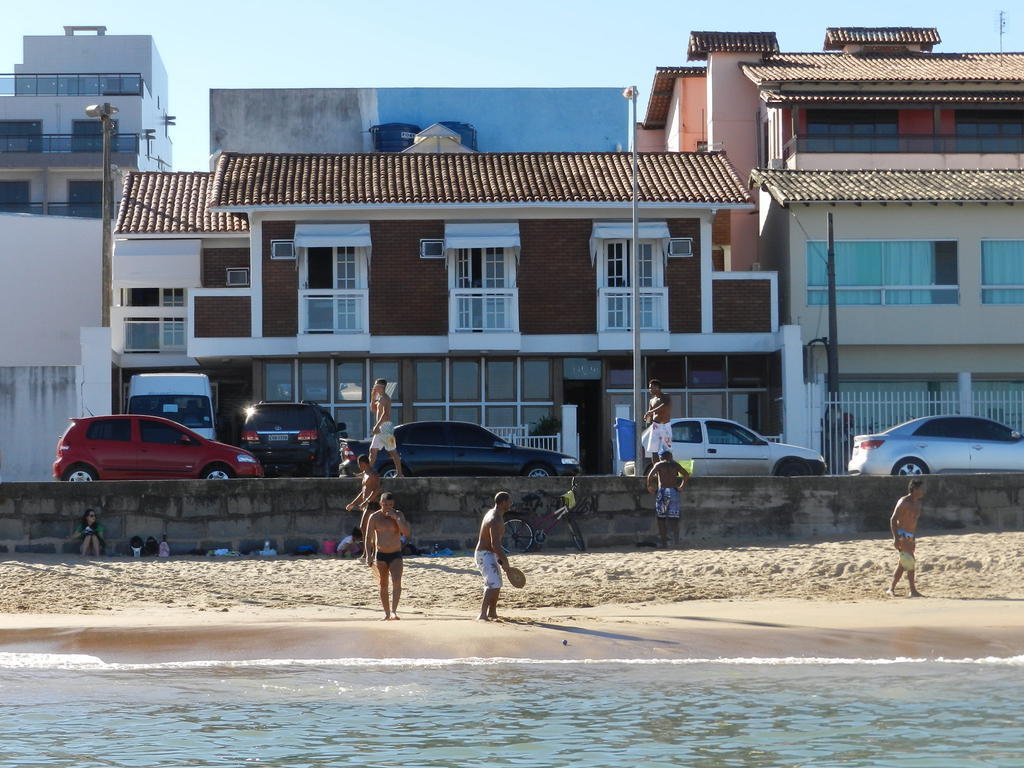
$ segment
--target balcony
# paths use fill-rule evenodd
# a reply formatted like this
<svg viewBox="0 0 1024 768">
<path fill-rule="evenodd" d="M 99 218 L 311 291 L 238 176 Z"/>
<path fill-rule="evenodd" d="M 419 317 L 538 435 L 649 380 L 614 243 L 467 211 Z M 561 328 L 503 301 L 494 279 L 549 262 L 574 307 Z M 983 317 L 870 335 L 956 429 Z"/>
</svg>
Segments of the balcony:
<svg viewBox="0 0 1024 768">
<path fill-rule="evenodd" d="M 2 202 L 0 206 L 0 213 L 27 213 L 41 215 L 65 216 L 87 218 L 100 218 L 102 206 L 100 202 Z"/>
<path fill-rule="evenodd" d="M 511 350 L 518 349 L 520 345 L 518 288 L 512 288 L 458 288 L 450 290 L 449 309 L 449 343 L 451 349 L 479 349 L 483 348 Z"/>
<path fill-rule="evenodd" d="M 300 333 L 309 334 L 355 334 L 368 332 L 368 292 L 364 289 L 352 290 L 326 290 L 300 291 L 299 297 L 300 307 Z"/>
<path fill-rule="evenodd" d="M 186 346 L 185 331 L 186 322 L 184 318 L 124 318 L 124 343 L 123 352 L 128 353 L 150 353 L 183 352 Z"/>
<path fill-rule="evenodd" d="M 966 135 L 950 134 L 870 135 L 850 134 L 800 135 L 792 138 L 784 145 L 782 154 L 785 168 L 806 170 L 842 168 L 943 168 L 1002 167 L 1010 161 L 1015 168 L 1020 155 L 1024 153 L 1024 135 Z"/>
<path fill-rule="evenodd" d="M 33 203 L 31 202 L 0 202 L 0 213 L 19 213 L 44 214 L 44 204 L 40 202 Z"/>
<path fill-rule="evenodd" d="M 52 134 L 26 134 L 24 135 L 0 135 L 0 153 L 15 153 L 65 154 L 84 152 L 102 152 L 102 135 Z M 139 150 L 139 138 L 137 134 L 113 134 L 110 151 L 115 152 L 137 154 Z"/>
<path fill-rule="evenodd" d="M 600 349 L 624 349 L 631 347 L 632 315 L 632 288 L 601 288 L 599 292 L 598 320 L 599 344 Z M 640 288 L 640 325 L 644 348 L 668 348 L 668 287 L 655 288 Z"/>
<path fill-rule="evenodd" d="M 0 97 L 6 96 L 143 96 L 143 79 L 139 73 L 76 74 L 0 74 Z"/>
</svg>

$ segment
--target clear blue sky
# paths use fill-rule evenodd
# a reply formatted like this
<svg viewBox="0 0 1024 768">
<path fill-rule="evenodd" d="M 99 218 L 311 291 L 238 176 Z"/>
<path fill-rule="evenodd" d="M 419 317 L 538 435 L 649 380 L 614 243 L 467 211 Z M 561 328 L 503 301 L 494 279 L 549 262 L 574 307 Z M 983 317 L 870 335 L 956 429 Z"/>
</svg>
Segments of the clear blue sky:
<svg viewBox="0 0 1024 768">
<path fill-rule="evenodd" d="M 985 0 L 968 4 L 930 0 L 860 0 L 839 5 L 815 0 L 731 0 L 701 3 L 678 0 L 519 0 L 515 2 L 440 3 L 429 0 L 355 3 L 347 0 L 252 0 L 246 3 L 189 0 L 134 2 L 50 0 L 43 2 L 19 2 L 0 27 L 0 72 L 11 72 L 22 59 L 21 37 L 28 34 L 62 34 L 62 25 L 107 25 L 109 34 L 152 34 L 169 74 L 171 112 L 179 118 L 173 133 L 175 170 L 206 169 L 208 153 L 208 92 L 210 88 L 284 87 L 517 86 L 639 86 L 641 114 L 646 106 L 655 66 L 683 65 L 689 30 L 776 31 L 783 51 L 820 51 L 826 26 L 937 26 L 943 39 L 940 51 L 998 51 L 997 15 L 1000 9 L 1008 11 L 1004 51 L 1024 51 L 1024 10 L 1018 0 Z"/>
</svg>

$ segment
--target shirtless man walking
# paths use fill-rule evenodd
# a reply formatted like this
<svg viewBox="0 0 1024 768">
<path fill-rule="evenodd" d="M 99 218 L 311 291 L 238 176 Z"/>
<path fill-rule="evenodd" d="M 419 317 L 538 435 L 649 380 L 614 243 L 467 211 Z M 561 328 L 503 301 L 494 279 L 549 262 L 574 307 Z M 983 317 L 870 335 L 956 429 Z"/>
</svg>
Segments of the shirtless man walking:
<svg viewBox="0 0 1024 768">
<path fill-rule="evenodd" d="M 371 504 L 377 501 L 381 493 L 379 474 L 373 468 L 369 458 L 366 454 L 362 454 L 357 457 L 357 464 L 362 474 L 360 493 L 346 506 L 346 510 L 351 511 L 356 507 L 360 508 L 362 512 L 359 527 L 361 532 L 365 535 Z"/>
<path fill-rule="evenodd" d="M 916 528 L 921 512 L 925 491 L 922 479 L 911 479 L 908 485 L 908 493 L 898 500 L 890 521 L 890 526 L 893 537 L 894 548 L 899 552 L 906 552 L 913 556 L 916 549 Z M 896 585 L 905 572 L 910 590 L 910 597 L 922 597 L 921 593 L 917 591 L 915 583 L 915 570 L 905 570 L 901 562 L 898 562 L 890 587 L 885 593 L 889 596 L 895 596 Z"/>
<path fill-rule="evenodd" d="M 386 379 L 376 379 L 371 394 L 371 412 L 374 416 L 375 422 L 371 432 L 372 437 L 369 452 L 369 462 L 371 466 L 375 465 L 379 449 L 384 448 L 390 455 L 394 465 L 397 477 L 403 477 L 401 460 L 396 448 L 391 412 L 392 400 L 386 391 L 387 383 Z"/>
<path fill-rule="evenodd" d="M 402 513 L 394 508 L 394 497 L 389 491 L 380 495 L 380 509 L 369 516 L 364 537 L 364 547 L 366 551 L 368 565 L 376 570 L 379 581 L 380 598 L 385 614 L 384 620 L 399 620 L 398 609 L 401 593 L 401 582 L 403 569 L 402 552 L 402 536 L 409 537 L 411 533 L 410 527 Z M 390 574 L 391 582 L 391 595 L 389 600 L 388 579 Z"/>
<path fill-rule="evenodd" d="M 658 485 L 655 500 L 655 507 L 660 547 L 667 548 L 668 532 L 671 531 L 672 547 L 679 547 L 679 523 L 680 517 L 679 494 L 689 479 L 690 473 L 674 460 L 670 451 L 664 449 L 660 454 L 660 459 L 647 474 L 647 492 L 655 492 L 655 481 Z"/>
<path fill-rule="evenodd" d="M 509 564 L 501 546 L 501 542 L 505 527 L 503 517 L 511 506 L 511 494 L 502 490 L 494 496 L 494 506 L 486 511 L 482 520 L 475 552 L 475 560 L 484 580 L 484 591 L 478 620 L 485 621 L 498 618 L 496 608 L 502 584 L 501 570 L 507 571 Z"/>
<path fill-rule="evenodd" d="M 662 393 L 661 382 L 657 379 L 651 379 L 648 384 L 650 395 L 649 408 L 643 417 L 644 423 L 649 425 L 642 435 L 641 440 L 645 453 L 650 455 L 653 461 L 657 461 L 657 456 L 663 451 L 672 449 L 672 433 L 670 424 L 671 414 L 671 408 L 668 398 Z"/>
</svg>

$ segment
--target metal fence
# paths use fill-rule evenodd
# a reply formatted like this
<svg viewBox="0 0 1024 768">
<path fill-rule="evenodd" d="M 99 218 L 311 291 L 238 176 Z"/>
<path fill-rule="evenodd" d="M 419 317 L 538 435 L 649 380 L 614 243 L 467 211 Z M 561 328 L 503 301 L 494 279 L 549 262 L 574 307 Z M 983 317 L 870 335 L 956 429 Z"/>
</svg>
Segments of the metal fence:
<svg viewBox="0 0 1024 768">
<path fill-rule="evenodd" d="M 537 448 L 561 452 L 561 435 L 530 435 L 528 425 L 519 425 L 515 426 L 489 426 L 485 428 L 498 435 L 502 439 L 519 446 L 533 448 Z"/>
</svg>

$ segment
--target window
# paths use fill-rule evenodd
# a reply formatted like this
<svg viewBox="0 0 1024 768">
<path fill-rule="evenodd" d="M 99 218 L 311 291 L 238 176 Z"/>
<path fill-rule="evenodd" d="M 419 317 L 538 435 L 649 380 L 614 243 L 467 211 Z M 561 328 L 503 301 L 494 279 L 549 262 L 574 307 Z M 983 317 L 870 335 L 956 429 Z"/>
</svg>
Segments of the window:
<svg viewBox="0 0 1024 768">
<path fill-rule="evenodd" d="M 122 306 L 141 307 L 181 307 L 185 306 L 185 290 L 181 288 L 131 288 L 122 290 L 121 295 Z"/>
<path fill-rule="evenodd" d="M 367 411 L 365 407 L 343 407 L 345 408 L 335 408 L 334 417 L 339 426 L 344 423 L 347 436 L 358 439 L 367 435 Z"/>
<path fill-rule="evenodd" d="M 632 292 L 624 290 L 632 287 L 630 271 L 630 240 L 606 240 L 604 256 L 599 276 L 599 285 L 602 290 L 600 312 L 602 329 L 622 331 L 629 330 L 632 324 Z M 661 288 L 663 284 L 663 260 L 655 257 L 655 250 L 653 241 L 640 241 L 638 248 L 637 270 L 640 288 Z M 641 329 L 655 329 L 661 326 L 661 307 L 660 298 L 649 291 L 641 295 L 640 312 Z"/>
<path fill-rule="evenodd" d="M 360 362 L 339 362 L 336 366 L 336 400 L 343 401 L 364 402 L 365 375 L 364 365 Z"/>
<path fill-rule="evenodd" d="M 546 359 L 529 359 L 522 362 L 523 390 L 523 400 L 548 400 L 552 399 L 551 370 L 551 362 Z"/>
<path fill-rule="evenodd" d="M 182 437 L 186 438 L 190 444 L 193 442 L 185 433 L 167 424 L 145 420 L 139 420 L 141 441 L 146 443 L 169 444 L 178 444 L 183 442 Z"/>
<path fill-rule="evenodd" d="M 402 400 L 402 393 L 399 363 L 394 361 L 387 361 L 373 360 L 371 364 L 371 373 L 370 380 L 374 381 L 381 378 L 385 379 L 389 384 L 388 392 L 394 403 Z"/>
<path fill-rule="evenodd" d="M 480 363 L 475 360 L 456 360 L 451 362 L 450 377 L 450 392 L 451 400 L 474 401 L 480 401 Z"/>
<path fill-rule="evenodd" d="M 837 303 L 841 305 L 940 305 L 957 304 L 959 300 L 957 245 L 955 241 L 848 241 L 835 243 Z M 811 306 L 827 305 L 827 245 L 820 241 L 808 241 L 807 246 L 807 303 Z"/>
<path fill-rule="evenodd" d="M 674 422 L 671 427 L 672 433 L 672 441 L 682 443 L 702 443 L 703 439 L 699 422 L 696 421 Z"/>
<path fill-rule="evenodd" d="M 620 288 L 631 287 L 629 271 L 629 263 L 630 241 L 623 241 L 606 241 L 605 282 L 605 287 L 614 288 Z M 641 287 L 650 287 L 656 285 L 655 274 L 654 248 L 652 242 L 640 242 L 638 266 Z M 660 275 L 656 284 L 660 284 Z"/>
<path fill-rule="evenodd" d="M 415 400 L 420 401 L 444 401 L 444 374 L 442 361 L 426 360 L 419 360 L 414 363 L 415 373 Z"/>
<path fill-rule="evenodd" d="M 165 350 L 174 349 L 183 349 L 185 346 L 185 320 L 166 319 L 161 322 L 161 349 Z"/>
<path fill-rule="evenodd" d="M 273 260 L 287 260 L 295 258 L 294 240 L 271 240 L 271 251 L 270 258 Z"/>
<path fill-rule="evenodd" d="M 512 401 L 516 399 L 515 365 L 513 361 L 488 361 L 486 365 L 486 395 L 488 401 Z"/>
<path fill-rule="evenodd" d="M 111 419 L 91 423 L 87 429 L 86 438 L 90 440 L 95 440 L 118 441 L 126 442 L 131 440 L 131 423 L 129 419 Z"/>
<path fill-rule="evenodd" d="M 403 441 L 406 444 L 425 445 L 445 445 L 447 442 L 444 435 L 444 425 L 415 424 L 407 426 L 403 430 Z"/>
<path fill-rule="evenodd" d="M 898 150 L 898 112 L 894 110 L 843 110 L 811 109 L 807 112 L 807 136 L 802 145 L 806 152 L 889 152 Z"/>
<path fill-rule="evenodd" d="M 445 420 L 445 410 L 443 406 L 418 406 L 414 408 L 415 421 L 441 421 Z"/>
<path fill-rule="evenodd" d="M 480 406 L 452 406 L 450 409 L 450 419 L 453 421 L 463 421 L 478 424 L 480 423 Z"/>
<path fill-rule="evenodd" d="M 21 213 L 31 212 L 30 197 L 30 181 L 0 181 L 0 212 Z M 0 150 L 3 146 L 3 138 L 0 136 Z"/>
<path fill-rule="evenodd" d="M 169 289 L 161 289 L 161 305 L 167 307 L 184 307 L 184 288 L 171 288 Z"/>
<path fill-rule="evenodd" d="M 1014 241 L 982 241 L 982 304 L 1024 304 L 1024 239 Z"/>
<path fill-rule="evenodd" d="M 513 426 L 517 426 L 516 415 L 516 408 L 513 406 L 492 406 L 486 408 L 486 413 L 485 422 L 488 427 Z"/>
<path fill-rule="evenodd" d="M 1005 110 L 956 110 L 956 149 L 961 152 L 994 152 L 1017 153 L 1024 151 L 1024 112 Z"/>
<path fill-rule="evenodd" d="M 461 447 L 472 447 L 489 448 L 494 446 L 494 436 L 485 430 L 462 424 L 449 424 L 451 445 Z"/>
<path fill-rule="evenodd" d="M 293 366 L 291 362 L 271 363 L 264 363 L 264 398 L 268 401 L 292 401 L 294 392 L 293 377 Z"/>
<path fill-rule="evenodd" d="M 693 356 L 688 359 L 688 387 L 693 388 L 720 388 L 725 386 L 726 379 L 725 374 L 725 356 Z"/>
<path fill-rule="evenodd" d="M 507 280 L 506 259 L 505 248 L 476 248 L 458 249 L 456 253 L 456 288 L 505 288 Z"/>
<path fill-rule="evenodd" d="M 43 148 L 42 121 L 29 121 L 1 120 L 0 125 L 0 151 L 7 152 L 41 152 Z"/>
<path fill-rule="evenodd" d="M 70 216 L 92 218 L 97 218 L 101 216 L 102 202 L 102 181 L 68 181 L 68 199 L 69 203 L 66 214 Z"/>
<path fill-rule="evenodd" d="M 89 119 L 87 120 L 72 120 L 72 129 L 71 150 L 75 152 L 102 152 L 102 122 L 98 119 Z M 117 120 L 112 120 L 112 133 L 117 134 Z"/>
<path fill-rule="evenodd" d="M 708 443 L 716 445 L 763 445 L 762 441 L 750 432 L 738 426 L 724 422 L 708 421 L 706 425 L 708 433 Z"/>
<path fill-rule="evenodd" d="M 552 406 L 526 406 L 524 405 L 522 409 L 522 422 L 527 425 L 531 434 L 535 431 L 541 421 L 552 417 Z"/>
<path fill-rule="evenodd" d="M 302 362 L 299 367 L 300 379 L 300 400 L 304 401 L 325 402 L 329 401 L 329 371 L 328 364 L 324 362 Z"/>
</svg>

